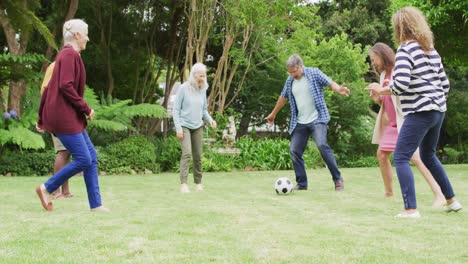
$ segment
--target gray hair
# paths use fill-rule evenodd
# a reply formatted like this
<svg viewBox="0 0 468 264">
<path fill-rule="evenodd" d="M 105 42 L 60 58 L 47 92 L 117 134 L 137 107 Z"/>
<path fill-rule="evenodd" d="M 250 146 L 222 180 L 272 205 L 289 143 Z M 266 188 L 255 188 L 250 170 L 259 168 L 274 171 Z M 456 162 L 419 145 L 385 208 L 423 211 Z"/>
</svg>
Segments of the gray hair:
<svg viewBox="0 0 468 264">
<path fill-rule="evenodd" d="M 72 19 L 67 21 L 66 21 L 63 26 L 63 35 L 64 43 L 65 45 L 70 43 L 74 41 L 74 33 L 78 33 L 86 35 L 88 34 L 88 25 L 83 20 L 79 19 Z"/>
<path fill-rule="evenodd" d="M 293 54 L 287 59 L 286 64 L 287 67 L 290 68 L 298 66 L 303 66 L 303 60 L 301 58 L 298 54 Z"/>
<path fill-rule="evenodd" d="M 202 63 L 196 63 L 192 66 L 188 80 L 190 84 L 193 88 L 203 89 L 207 89 L 208 88 L 208 84 L 206 78 L 205 79 L 205 83 L 200 88 L 197 84 L 196 80 L 195 75 L 199 73 L 205 73 L 205 75 L 207 71 L 207 67 Z"/>
</svg>

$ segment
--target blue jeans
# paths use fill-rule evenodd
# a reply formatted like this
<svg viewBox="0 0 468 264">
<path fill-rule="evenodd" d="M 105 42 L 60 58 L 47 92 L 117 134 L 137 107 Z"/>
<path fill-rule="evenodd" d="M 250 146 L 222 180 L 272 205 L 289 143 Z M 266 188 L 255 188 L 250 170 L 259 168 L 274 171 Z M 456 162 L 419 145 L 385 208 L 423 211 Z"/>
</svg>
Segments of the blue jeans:
<svg viewBox="0 0 468 264">
<path fill-rule="evenodd" d="M 61 169 L 54 175 L 46 181 L 45 186 L 48 192 L 51 193 L 57 189 L 66 181 L 74 175 L 82 171 L 83 173 L 88 195 L 89 205 L 91 209 L 102 206 L 98 180 L 97 159 L 96 151 L 85 129 L 83 132 L 69 135 L 61 134 L 55 134 L 57 136 L 73 158 L 73 160 Z"/>
<path fill-rule="evenodd" d="M 296 181 L 299 186 L 304 187 L 308 187 L 308 182 L 304 164 L 303 155 L 309 138 L 311 134 L 319 150 L 321 155 L 327 166 L 335 182 L 341 179 L 341 175 L 336 162 L 332 149 L 327 143 L 327 134 L 328 126 L 325 124 L 312 122 L 308 124 L 298 124 L 292 134 L 290 145 L 290 153 L 293 163 L 294 170 L 296 175 Z"/>
<path fill-rule="evenodd" d="M 410 114 L 406 116 L 403 124 L 399 133 L 397 144 L 394 153 L 394 162 L 399 181 L 405 209 L 417 209 L 413 172 L 410 167 L 409 162 L 413 154 L 418 147 L 422 161 L 429 170 L 440 187 L 446 199 L 450 199 L 455 196 L 451 184 L 441 163 L 435 154 L 442 124 L 444 119 L 445 113 L 437 111 L 424 111 Z"/>
</svg>

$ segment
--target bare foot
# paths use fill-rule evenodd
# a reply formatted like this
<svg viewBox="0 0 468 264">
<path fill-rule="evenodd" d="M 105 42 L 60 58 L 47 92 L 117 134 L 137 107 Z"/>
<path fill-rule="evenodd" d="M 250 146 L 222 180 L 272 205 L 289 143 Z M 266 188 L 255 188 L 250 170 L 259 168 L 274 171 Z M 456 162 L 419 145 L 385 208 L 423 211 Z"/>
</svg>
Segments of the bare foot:
<svg viewBox="0 0 468 264">
<path fill-rule="evenodd" d="M 66 198 L 71 198 L 75 196 L 71 193 L 63 193 L 63 197 Z"/>
<path fill-rule="evenodd" d="M 386 192 L 384 196 L 386 198 L 393 198 L 394 196 L 393 197 L 393 193 L 389 192 Z"/>
<path fill-rule="evenodd" d="M 64 198 L 64 195 L 60 192 L 54 192 L 53 194 L 52 192 L 53 199 L 60 199 Z"/>
<path fill-rule="evenodd" d="M 438 208 L 445 205 L 446 203 L 445 199 L 442 195 L 441 197 L 436 197 L 433 202 L 432 207 L 434 208 Z"/>
</svg>

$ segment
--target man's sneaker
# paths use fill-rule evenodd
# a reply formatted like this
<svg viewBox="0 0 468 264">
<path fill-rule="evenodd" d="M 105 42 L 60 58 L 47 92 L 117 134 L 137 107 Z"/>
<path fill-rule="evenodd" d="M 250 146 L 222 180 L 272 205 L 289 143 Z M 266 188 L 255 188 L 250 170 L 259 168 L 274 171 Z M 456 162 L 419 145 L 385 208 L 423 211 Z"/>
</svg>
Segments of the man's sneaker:
<svg viewBox="0 0 468 264">
<path fill-rule="evenodd" d="M 189 193 L 190 191 L 190 190 L 187 184 L 186 183 L 182 183 L 184 184 L 181 184 L 180 191 L 182 193 Z"/>
<path fill-rule="evenodd" d="M 41 203 L 45 210 L 50 211 L 54 210 L 53 209 L 52 196 L 46 189 L 44 184 L 40 184 L 42 185 L 36 187 L 36 192 L 41 202 Z"/>
<path fill-rule="evenodd" d="M 294 190 L 307 190 L 308 188 L 306 186 L 304 187 L 305 186 L 295 185 L 293 189 Z"/>
<path fill-rule="evenodd" d="M 461 204 L 457 201 L 452 202 L 451 204 L 444 206 L 444 210 L 447 212 L 457 212 L 463 208 Z"/>
<path fill-rule="evenodd" d="M 343 191 L 344 189 L 344 183 L 342 178 L 339 180 L 334 182 L 335 184 L 335 191 Z"/>
<path fill-rule="evenodd" d="M 91 209 L 91 211 L 96 212 L 108 212 L 112 211 L 110 209 L 105 207 L 101 205 L 102 206 L 96 207 Z"/>
<path fill-rule="evenodd" d="M 409 213 L 403 212 L 395 216 L 397 218 L 419 218 L 421 217 L 419 211 L 414 211 L 413 213 Z"/>
<path fill-rule="evenodd" d="M 204 190 L 204 186 L 201 184 L 196 184 L 196 188 L 195 186 L 196 191 L 203 191 Z"/>
</svg>

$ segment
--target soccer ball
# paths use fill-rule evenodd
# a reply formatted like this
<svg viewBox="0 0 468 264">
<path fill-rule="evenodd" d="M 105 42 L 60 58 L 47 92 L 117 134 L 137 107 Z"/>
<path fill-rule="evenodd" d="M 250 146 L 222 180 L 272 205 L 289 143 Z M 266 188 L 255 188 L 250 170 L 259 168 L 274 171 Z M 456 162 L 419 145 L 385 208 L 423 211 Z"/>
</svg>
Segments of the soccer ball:
<svg viewBox="0 0 468 264">
<path fill-rule="evenodd" d="M 275 189 L 277 194 L 280 195 L 285 195 L 291 193 L 293 189 L 293 185 L 290 179 L 286 177 L 281 177 L 277 179 L 275 183 Z"/>
</svg>

